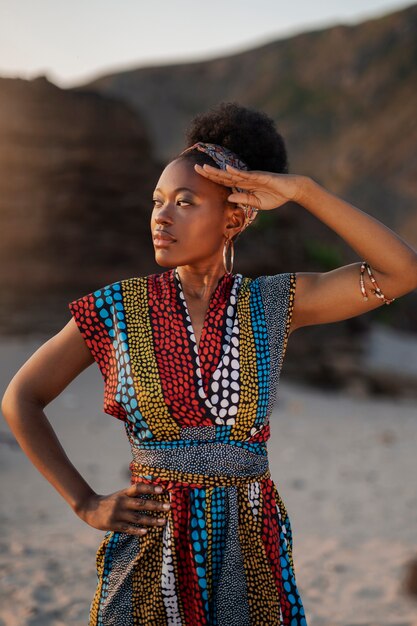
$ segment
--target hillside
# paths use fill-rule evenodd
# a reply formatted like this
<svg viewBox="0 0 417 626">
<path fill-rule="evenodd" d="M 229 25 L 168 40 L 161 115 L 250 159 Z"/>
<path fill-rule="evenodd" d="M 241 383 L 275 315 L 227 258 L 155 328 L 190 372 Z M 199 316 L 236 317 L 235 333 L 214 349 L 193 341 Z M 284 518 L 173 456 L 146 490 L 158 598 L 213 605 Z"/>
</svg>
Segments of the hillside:
<svg viewBox="0 0 417 626">
<path fill-rule="evenodd" d="M 83 86 L 121 98 L 132 105 L 144 119 L 155 147 L 155 155 L 162 160 L 172 157 L 183 147 L 183 133 L 190 119 L 197 113 L 222 100 L 233 100 L 248 106 L 258 107 L 273 117 L 288 146 L 291 172 L 310 175 L 335 192 L 382 220 L 417 247 L 417 153 L 415 149 L 417 138 L 417 7 L 415 3 L 408 8 L 355 25 L 338 25 L 278 40 L 238 54 L 198 62 L 139 68 L 101 76 Z"/>
</svg>

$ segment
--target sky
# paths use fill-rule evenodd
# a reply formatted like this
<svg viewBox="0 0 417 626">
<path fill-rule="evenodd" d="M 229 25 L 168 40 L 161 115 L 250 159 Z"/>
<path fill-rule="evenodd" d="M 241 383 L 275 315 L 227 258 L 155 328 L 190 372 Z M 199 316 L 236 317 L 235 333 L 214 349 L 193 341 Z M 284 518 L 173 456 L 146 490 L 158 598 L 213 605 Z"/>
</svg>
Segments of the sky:
<svg viewBox="0 0 417 626">
<path fill-rule="evenodd" d="M 203 60 L 236 53 L 302 32 L 331 26 L 335 24 L 353 24 L 399 10 L 414 3 L 395 0 L 323 0 L 314 3 L 309 0 L 200 0 L 162 0 L 158 1 L 144 0 L 0 0 L 0 77 L 16 77 L 30 79 L 42 75 L 63 88 L 75 86 L 107 73 L 148 66 Z"/>
</svg>

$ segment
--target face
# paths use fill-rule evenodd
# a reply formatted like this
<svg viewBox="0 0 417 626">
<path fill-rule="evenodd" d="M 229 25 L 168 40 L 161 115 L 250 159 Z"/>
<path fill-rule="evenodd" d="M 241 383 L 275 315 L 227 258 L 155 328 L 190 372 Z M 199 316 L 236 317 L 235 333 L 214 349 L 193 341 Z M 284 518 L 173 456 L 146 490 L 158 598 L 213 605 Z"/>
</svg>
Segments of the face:
<svg viewBox="0 0 417 626">
<path fill-rule="evenodd" d="M 196 172 L 191 161 L 181 159 L 170 162 L 162 173 L 155 187 L 153 195 L 153 207 L 150 225 L 154 245 L 156 262 L 163 267 L 172 267 L 187 265 L 204 268 L 223 265 L 223 248 L 226 237 L 232 237 L 242 228 L 244 217 L 241 210 L 227 200 L 227 196 L 232 192 L 229 188 L 211 181 Z M 158 228 L 173 236 L 174 240 L 154 240 L 155 232 Z"/>
</svg>

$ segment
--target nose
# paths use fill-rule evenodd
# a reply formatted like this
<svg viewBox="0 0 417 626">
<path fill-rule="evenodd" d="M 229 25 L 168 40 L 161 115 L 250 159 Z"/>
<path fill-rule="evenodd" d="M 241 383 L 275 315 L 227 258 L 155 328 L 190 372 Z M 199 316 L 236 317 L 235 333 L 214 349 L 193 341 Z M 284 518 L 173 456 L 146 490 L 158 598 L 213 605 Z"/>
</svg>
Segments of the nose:
<svg viewBox="0 0 417 626">
<path fill-rule="evenodd" d="M 155 222 L 159 224 L 159 223 L 163 224 L 164 223 L 172 223 L 172 218 L 171 207 L 169 202 L 166 202 L 163 206 L 154 211 L 154 216 Z"/>
</svg>

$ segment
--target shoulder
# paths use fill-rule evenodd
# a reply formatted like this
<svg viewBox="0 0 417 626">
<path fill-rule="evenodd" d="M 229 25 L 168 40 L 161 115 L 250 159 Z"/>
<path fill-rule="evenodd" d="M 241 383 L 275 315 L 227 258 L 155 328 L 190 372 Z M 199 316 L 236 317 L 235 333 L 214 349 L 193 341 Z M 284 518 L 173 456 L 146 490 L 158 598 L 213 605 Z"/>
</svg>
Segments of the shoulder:
<svg viewBox="0 0 417 626">
<path fill-rule="evenodd" d="M 141 275 L 134 275 L 116 280 L 100 286 L 91 293 L 96 296 L 104 295 L 109 296 L 115 293 L 120 293 L 122 294 L 127 291 L 138 286 L 145 285 L 149 282 L 159 280 L 162 275 L 161 273 L 151 273 L 153 274 Z"/>
<path fill-rule="evenodd" d="M 153 273 L 145 275 L 135 275 L 118 279 L 98 286 L 91 291 L 85 292 L 67 304 L 69 304 L 70 309 L 85 308 L 105 309 L 114 304 L 115 301 L 120 301 L 128 298 L 130 294 L 139 292 L 146 289 L 149 284 L 155 284 L 164 283 L 169 275 L 169 271 L 160 273 Z"/>
<path fill-rule="evenodd" d="M 271 275 L 262 275 L 252 280 L 251 286 L 259 291 L 263 304 L 267 323 L 271 326 L 284 329 L 287 336 L 291 331 L 291 324 L 295 298 L 296 282 L 297 276 L 296 272 L 291 271 L 287 271 Z"/>
<path fill-rule="evenodd" d="M 275 297 L 279 295 L 284 296 L 290 296 L 295 290 L 297 274 L 291 271 L 288 271 L 270 275 L 261 275 L 253 279 L 252 280 L 252 284 L 260 289 L 264 297 Z"/>
<path fill-rule="evenodd" d="M 78 314 L 82 311 L 97 311 L 104 310 L 114 303 L 114 301 L 121 300 L 125 291 L 139 279 L 136 277 L 123 278 L 97 286 L 90 291 L 82 293 L 67 303 L 73 315 Z"/>
</svg>

